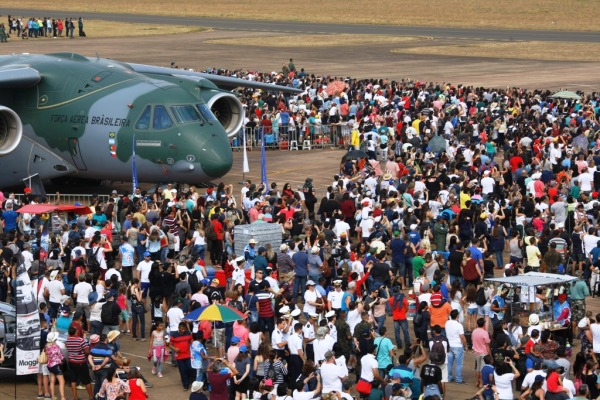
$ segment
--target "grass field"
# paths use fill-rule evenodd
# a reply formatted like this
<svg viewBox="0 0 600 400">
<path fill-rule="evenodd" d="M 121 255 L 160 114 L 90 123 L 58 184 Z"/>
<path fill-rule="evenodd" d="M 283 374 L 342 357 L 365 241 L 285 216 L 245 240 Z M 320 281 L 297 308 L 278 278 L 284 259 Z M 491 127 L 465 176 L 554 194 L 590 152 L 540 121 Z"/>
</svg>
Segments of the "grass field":
<svg viewBox="0 0 600 400">
<path fill-rule="evenodd" d="M 471 57 L 498 58 L 553 61 L 580 61 L 585 62 L 600 61 L 600 43 L 582 43 L 548 42 L 529 41 L 527 42 L 471 42 L 463 44 L 451 45 L 407 47 L 391 50 L 395 53 L 446 56 Z"/>
<path fill-rule="evenodd" d="M 383 24 L 425 26 L 440 26 L 464 28 L 504 28 L 508 29 L 597 31 L 600 12 L 600 0 L 506 0 L 497 2 L 473 0 L 382 0 L 375 2 L 367 2 L 356 0 L 331 0 L 324 2 L 320 0 L 287 1 L 257 0 L 250 1 L 230 0 L 180 0 L 168 7 L 163 0 L 132 0 L 125 2 L 117 2 L 110 0 L 84 0 L 58 3 L 45 0 L 9 0 L 2 3 L 4 9 L 16 8 L 43 9 L 51 11 L 58 8 L 74 12 L 78 16 L 93 12 L 215 17 L 249 19 L 286 20 L 317 22 Z"/>
</svg>

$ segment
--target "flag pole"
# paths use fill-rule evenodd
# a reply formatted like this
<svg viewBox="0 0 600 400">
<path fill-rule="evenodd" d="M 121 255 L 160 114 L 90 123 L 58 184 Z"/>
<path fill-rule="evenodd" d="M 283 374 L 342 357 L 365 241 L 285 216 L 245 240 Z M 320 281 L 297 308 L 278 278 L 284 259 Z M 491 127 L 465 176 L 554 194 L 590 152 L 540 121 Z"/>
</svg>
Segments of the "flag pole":
<svg viewBox="0 0 600 400">
<path fill-rule="evenodd" d="M 135 133 L 133 134 L 132 147 L 132 194 L 134 194 L 135 190 L 138 186 L 137 170 L 136 165 L 136 157 L 135 150 L 136 144 Z"/>
<path fill-rule="evenodd" d="M 245 173 L 249 172 L 250 171 L 247 153 L 247 144 L 246 133 L 244 129 L 242 127 L 243 143 L 243 167 L 242 165 L 243 179 L 241 183 L 240 181 L 240 184 L 244 184 L 245 180 Z"/>
<path fill-rule="evenodd" d="M 268 190 L 267 172 L 266 167 L 266 157 L 265 144 L 264 133 L 264 129 L 262 130 L 261 139 L 261 178 L 262 182 L 265 186 L 265 190 Z"/>
</svg>

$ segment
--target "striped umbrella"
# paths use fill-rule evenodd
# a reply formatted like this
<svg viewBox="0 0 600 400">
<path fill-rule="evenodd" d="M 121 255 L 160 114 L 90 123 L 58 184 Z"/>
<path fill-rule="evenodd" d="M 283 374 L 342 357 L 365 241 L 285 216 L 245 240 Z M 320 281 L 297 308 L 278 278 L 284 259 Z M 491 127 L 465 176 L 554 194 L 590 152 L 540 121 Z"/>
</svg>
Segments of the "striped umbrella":
<svg viewBox="0 0 600 400">
<path fill-rule="evenodd" d="M 184 317 L 186 320 L 209 321 L 220 321 L 226 323 L 246 319 L 245 315 L 236 309 L 224 305 L 212 304 L 212 305 L 201 307 L 189 313 Z"/>
</svg>

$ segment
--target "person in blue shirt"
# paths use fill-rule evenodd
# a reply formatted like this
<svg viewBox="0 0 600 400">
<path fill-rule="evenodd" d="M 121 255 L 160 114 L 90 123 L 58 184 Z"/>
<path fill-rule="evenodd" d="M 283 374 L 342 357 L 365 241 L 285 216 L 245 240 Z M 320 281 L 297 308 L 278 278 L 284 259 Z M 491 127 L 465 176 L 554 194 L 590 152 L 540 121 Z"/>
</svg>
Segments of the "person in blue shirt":
<svg viewBox="0 0 600 400">
<path fill-rule="evenodd" d="M 244 257 L 247 263 L 252 265 L 256 256 L 256 251 L 255 247 L 257 243 L 258 243 L 256 239 L 250 239 L 249 243 L 244 247 Z"/>
<path fill-rule="evenodd" d="M 480 239 L 475 239 L 472 241 L 472 245 L 467 249 L 471 251 L 471 257 L 477 261 L 479 268 L 483 268 L 483 255 L 482 253 L 477 246 L 479 245 Z"/>
<path fill-rule="evenodd" d="M 304 247 L 304 243 L 299 243 L 297 246 L 298 251 L 293 254 L 292 259 L 295 265 L 294 268 L 295 275 L 293 292 L 293 296 L 294 302 L 298 297 L 299 294 L 302 298 L 302 293 L 303 289 L 306 285 L 308 273 L 308 255 Z"/>
<path fill-rule="evenodd" d="M 13 203 L 7 201 L 5 206 L 6 210 L 2 213 L 1 217 L 4 222 L 4 232 L 10 232 L 16 230 L 19 220 L 19 214 L 13 210 Z"/>
<path fill-rule="evenodd" d="M 107 222 L 107 218 L 105 214 L 102 212 L 102 208 L 100 206 L 96 206 L 95 210 L 95 214 L 93 215 L 92 220 L 95 229 L 100 229 L 103 223 Z"/>
<path fill-rule="evenodd" d="M 407 233 L 409 240 L 415 247 L 419 246 L 421 240 L 421 236 L 417 230 L 419 225 L 415 224 L 411 224 L 409 228 L 409 232 Z"/>
<path fill-rule="evenodd" d="M 327 282 L 326 278 L 322 277 L 318 279 L 318 283 L 315 287 L 315 290 L 324 298 L 326 298 L 328 292 L 326 282 Z"/>
<path fill-rule="evenodd" d="M 254 268 L 255 274 L 258 270 L 263 271 L 263 274 L 266 273 L 266 269 L 268 266 L 268 262 L 265 256 L 266 254 L 266 248 L 264 247 L 259 247 L 254 258 Z"/>
<path fill-rule="evenodd" d="M 403 289 L 407 287 L 406 276 L 406 256 L 407 248 L 406 243 L 401 237 L 401 232 L 395 231 L 393 233 L 394 237 L 390 243 L 390 248 L 392 252 L 392 270 L 395 276 L 399 276 L 401 284 Z"/>
<path fill-rule="evenodd" d="M 494 394 L 492 389 L 487 385 L 493 385 L 493 380 L 495 369 L 493 365 L 493 359 L 489 354 L 483 357 L 484 365 L 481 369 L 481 381 L 482 385 L 485 389 L 483 391 L 483 395 L 486 400 L 494 398 Z"/>
</svg>

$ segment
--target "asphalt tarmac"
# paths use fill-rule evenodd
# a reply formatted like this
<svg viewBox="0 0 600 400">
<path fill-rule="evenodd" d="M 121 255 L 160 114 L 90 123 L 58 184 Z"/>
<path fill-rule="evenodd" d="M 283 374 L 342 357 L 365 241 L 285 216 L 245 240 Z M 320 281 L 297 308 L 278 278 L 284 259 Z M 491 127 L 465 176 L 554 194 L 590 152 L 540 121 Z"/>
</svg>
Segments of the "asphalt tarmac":
<svg viewBox="0 0 600 400">
<path fill-rule="evenodd" d="M 207 27 L 223 30 L 275 32 L 282 31 L 300 33 L 323 33 L 370 34 L 412 36 L 430 36 L 436 38 L 455 38 L 477 40 L 514 40 L 537 41 L 596 42 L 600 39 L 600 34 L 596 32 L 537 31 L 523 30 L 450 28 L 437 27 L 401 26 L 362 24 L 347 24 L 317 23 L 290 21 L 270 21 L 193 17 L 107 13 L 78 13 L 69 11 L 51 10 L 36 10 L 0 8 L 0 15 L 46 16 L 53 17 L 77 16 L 82 15 L 87 19 L 97 19 L 124 22 L 187 25 Z"/>
</svg>

